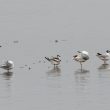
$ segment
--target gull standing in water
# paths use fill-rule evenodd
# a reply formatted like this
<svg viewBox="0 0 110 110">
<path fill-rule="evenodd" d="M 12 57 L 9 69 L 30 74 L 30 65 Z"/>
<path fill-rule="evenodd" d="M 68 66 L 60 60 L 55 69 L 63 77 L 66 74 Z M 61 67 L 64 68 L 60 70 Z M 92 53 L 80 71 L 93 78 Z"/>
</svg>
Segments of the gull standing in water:
<svg viewBox="0 0 110 110">
<path fill-rule="evenodd" d="M 0 68 L 7 70 L 9 73 L 9 69 L 10 70 L 14 68 L 14 62 L 10 60 L 6 61 L 2 66 L 1 64 Z"/>
<path fill-rule="evenodd" d="M 47 59 L 53 66 L 54 64 L 54 68 L 58 65 L 59 65 L 61 61 L 60 59 L 60 55 L 57 55 L 57 57 L 50 57 L 52 58 L 45 57 L 45 59 Z"/>
<path fill-rule="evenodd" d="M 96 56 L 103 61 L 104 61 L 104 64 L 108 64 L 106 63 L 109 59 L 110 61 L 110 51 L 108 50 L 107 49 L 106 53 L 102 54 L 101 53 L 97 53 L 97 55 Z"/>
<path fill-rule="evenodd" d="M 74 60 L 80 63 L 81 67 L 81 72 L 82 70 L 82 63 L 87 61 L 88 59 L 89 61 L 89 55 L 87 51 L 76 51 L 79 53 L 73 56 L 73 60 Z"/>
</svg>

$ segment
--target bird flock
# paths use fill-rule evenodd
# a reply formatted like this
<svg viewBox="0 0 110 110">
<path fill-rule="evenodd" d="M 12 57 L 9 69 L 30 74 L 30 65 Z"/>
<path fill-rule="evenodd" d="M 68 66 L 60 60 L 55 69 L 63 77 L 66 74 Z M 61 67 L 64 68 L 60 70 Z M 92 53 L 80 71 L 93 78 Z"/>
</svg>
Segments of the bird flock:
<svg viewBox="0 0 110 110">
<path fill-rule="evenodd" d="M 82 64 L 88 60 L 90 59 L 89 54 L 87 51 L 77 51 L 77 54 L 73 55 L 73 60 L 80 63 L 81 69 L 82 71 Z M 102 60 L 104 65 L 107 65 L 107 61 L 110 60 L 110 50 L 105 50 L 107 51 L 103 54 L 101 53 L 97 53 L 96 56 L 101 60 Z M 45 59 L 51 63 L 53 66 L 54 64 L 54 68 L 55 68 L 61 63 L 61 59 L 59 58 L 62 56 L 58 55 L 55 57 L 52 56 L 51 58 L 45 57 Z M 0 68 L 7 70 L 7 72 L 11 72 L 9 71 L 14 68 L 14 62 L 10 60 L 6 61 L 5 63 L 0 66 Z"/>
<path fill-rule="evenodd" d="M 77 51 L 77 55 L 76 53 L 73 57 L 73 60 L 80 63 L 81 69 L 82 71 L 82 64 L 88 60 L 90 59 L 89 54 L 87 51 Z M 97 53 L 96 56 L 105 63 L 103 64 L 106 65 L 107 65 L 107 61 L 110 60 L 110 52 L 108 49 L 104 54 L 100 53 Z M 60 55 L 55 56 L 57 57 L 50 57 L 52 58 L 45 57 L 45 59 L 49 61 L 53 66 L 54 64 L 54 68 L 58 66 L 60 63 L 61 62 Z"/>
</svg>

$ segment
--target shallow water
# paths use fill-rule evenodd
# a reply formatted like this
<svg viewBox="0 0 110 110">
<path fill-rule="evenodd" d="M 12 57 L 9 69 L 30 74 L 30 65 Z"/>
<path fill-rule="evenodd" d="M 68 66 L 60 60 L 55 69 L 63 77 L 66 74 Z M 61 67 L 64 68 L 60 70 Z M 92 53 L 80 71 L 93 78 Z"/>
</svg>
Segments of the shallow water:
<svg viewBox="0 0 110 110">
<path fill-rule="evenodd" d="M 109 4 L 110 2 L 106 0 L 105 1 L 99 0 L 85 0 L 81 1 L 65 0 L 54 0 L 56 1 L 48 0 L 18 0 L 2 1 L 0 3 L 0 45 L 3 47 L 0 47 L 0 64 L 2 64 L 5 60 L 9 59 L 15 61 L 15 67 L 9 75 L 6 71 L 0 69 L 0 110 L 68 110 L 109 110 L 110 108 L 110 69 L 110 65 L 102 65 L 102 62 L 96 56 L 96 52 L 105 52 L 109 47 L 110 35 L 109 30 L 110 26 Z M 80 65 L 72 60 L 72 56 L 76 53 L 77 50 L 87 50 L 90 55 L 90 60 L 84 63 L 82 73 L 80 70 Z M 44 59 L 45 56 L 50 57 L 58 54 L 61 56 L 62 63 L 58 68 L 54 69 L 50 63 Z"/>
</svg>

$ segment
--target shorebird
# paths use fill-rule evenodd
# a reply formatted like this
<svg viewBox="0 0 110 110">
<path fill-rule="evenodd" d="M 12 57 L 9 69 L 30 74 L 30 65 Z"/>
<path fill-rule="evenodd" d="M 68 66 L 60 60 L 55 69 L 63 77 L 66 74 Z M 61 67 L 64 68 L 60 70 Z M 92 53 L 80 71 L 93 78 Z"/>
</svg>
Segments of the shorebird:
<svg viewBox="0 0 110 110">
<path fill-rule="evenodd" d="M 14 62 L 10 60 L 6 61 L 2 66 L 1 64 L 0 68 L 7 70 L 9 73 L 9 69 L 10 70 L 14 68 Z"/>
<path fill-rule="evenodd" d="M 59 65 L 61 61 L 60 59 L 60 55 L 57 55 L 57 57 L 50 57 L 52 58 L 45 57 L 45 59 L 47 59 L 53 66 L 54 64 L 54 68 L 58 65 Z"/>
<path fill-rule="evenodd" d="M 110 61 L 110 51 L 108 50 L 103 54 L 99 53 L 98 52 L 96 56 L 103 61 L 104 61 L 104 64 L 108 64 L 106 63 L 109 59 Z"/>
<path fill-rule="evenodd" d="M 73 56 L 73 60 L 74 60 L 80 63 L 81 67 L 81 71 L 82 69 L 82 63 L 87 61 L 88 59 L 89 61 L 89 55 L 87 51 L 76 51 L 79 53 Z"/>
</svg>

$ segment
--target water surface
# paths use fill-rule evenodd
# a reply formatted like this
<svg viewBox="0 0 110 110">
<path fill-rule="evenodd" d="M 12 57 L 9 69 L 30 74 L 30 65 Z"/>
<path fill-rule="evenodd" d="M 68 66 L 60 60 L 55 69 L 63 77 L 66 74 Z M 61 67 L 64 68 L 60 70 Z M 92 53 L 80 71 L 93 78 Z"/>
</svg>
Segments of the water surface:
<svg viewBox="0 0 110 110">
<path fill-rule="evenodd" d="M 110 65 L 104 66 L 100 60 L 96 56 L 96 52 L 104 52 L 109 49 L 110 33 L 110 17 L 109 12 L 110 8 L 109 6 L 110 2 L 107 0 L 84 0 L 80 1 L 66 0 L 26 0 L 14 0 L 6 1 L 0 0 L 0 45 L 3 47 L 0 47 L 0 64 L 2 64 L 5 60 L 9 59 L 15 61 L 15 68 L 13 69 L 11 74 L 7 74 L 4 70 L 0 69 L 0 109 L 3 110 L 68 110 L 66 109 L 73 110 L 110 110 L 110 94 Z M 87 50 L 90 55 L 90 60 L 86 62 L 83 66 L 83 72 L 80 71 L 80 65 L 76 62 L 72 61 L 72 57 L 76 52 L 78 50 Z M 60 66 L 55 70 L 52 65 L 44 59 L 45 56 L 50 57 L 58 54 L 61 55 L 62 62 Z"/>
</svg>

